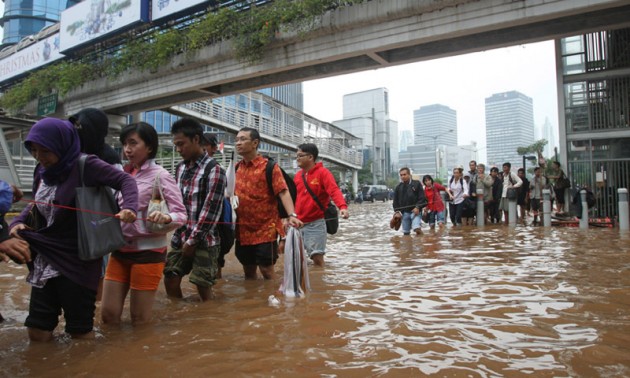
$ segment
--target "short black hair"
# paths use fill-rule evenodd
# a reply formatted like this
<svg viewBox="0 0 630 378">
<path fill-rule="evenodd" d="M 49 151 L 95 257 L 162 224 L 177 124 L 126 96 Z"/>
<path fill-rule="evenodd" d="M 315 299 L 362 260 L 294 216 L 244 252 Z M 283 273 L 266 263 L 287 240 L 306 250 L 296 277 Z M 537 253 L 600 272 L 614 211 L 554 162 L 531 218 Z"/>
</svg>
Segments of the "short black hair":
<svg viewBox="0 0 630 378">
<path fill-rule="evenodd" d="M 218 143 L 216 135 L 211 133 L 203 133 L 203 144 L 208 145 L 215 147 L 219 144 Z"/>
<path fill-rule="evenodd" d="M 517 172 L 518 173 L 522 172 L 525 173 L 525 169 L 523 168 L 519 168 Z"/>
<path fill-rule="evenodd" d="M 434 181 L 431 175 L 424 175 L 422 180 L 423 184 L 426 180 L 430 180 L 433 185 L 433 183 Z"/>
<path fill-rule="evenodd" d="M 490 172 L 494 172 L 498 173 L 498 171 L 499 171 L 497 167 L 492 167 L 490 170 Z"/>
<path fill-rule="evenodd" d="M 540 171 L 541 168 L 539 167 L 535 167 L 534 170 L 534 172 L 536 172 Z"/>
<path fill-rule="evenodd" d="M 143 141 L 150 149 L 148 157 L 150 159 L 156 158 L 159 143 L 158 139 L 158 135 L 154 127 L 149 124 L 145 122 L 139 122 L 124 126 L 121 131 L 119 138 L 120 142 L 124 145 L 127 138 L 135 131 Z"/>
<path fill-rule="evenodd" d="M 504 167 L 508 166 L 506 167 L 511 168 L 511 163 L 509 162 L 505 162 L 504 164 L 503 162 L 503 167 Z"/>
<path fill-rule="evenodd" d="M 240 129 L 239 132 L 248 132 L 252 140 L 257 140 L 261 141 L 261 139 L 260 134 L 258 130 L 250 127 L 244 127 Z"/>
<path fill-rule="evenodd" d="M 411 174 L 410 169 L 407 167 L 403 167 L 399 169 L 399 173 L 403 171 L 404 170 L 405 172 L 406 170 L 408 174 Z"/>
<path fill-rule="evenodd" d="M 203 141 L 203 126 L 196 119 L 185 117 L 178 120 L 174 123 L 171 128 L 171 134 L 174 135 L 180 133 L 192 140 L 195 136 L 199 136 L 199 142 L 202 143 Z"/>
<path fill-rule="evenodd" d="M 298 149 L 304 152 L 312 155 L 315 161 L 318 157 L 318 152 L 319 154 L 318 148 L 315 144 L 311 143 L 305 143 L 297 146 Z"/>
</svg>

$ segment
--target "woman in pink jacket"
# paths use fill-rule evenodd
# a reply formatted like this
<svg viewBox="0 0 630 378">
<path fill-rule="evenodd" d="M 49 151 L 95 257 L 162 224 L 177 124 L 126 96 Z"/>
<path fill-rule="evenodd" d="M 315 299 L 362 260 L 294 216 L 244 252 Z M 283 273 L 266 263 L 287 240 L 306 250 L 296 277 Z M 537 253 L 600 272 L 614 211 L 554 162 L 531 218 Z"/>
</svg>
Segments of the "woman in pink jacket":
<svg viewBox="0 0 630 378">
<path fill-rule="evenodd" d="M 136 223 L 121 225 L 127 245 L 112 254 L 106 270 L 101 312 L 103 324 L 116 324 L 120 322 L 126 296 L 130 292 L 130 306 L 131 320 L 134 325 L 145 323 L 151 320 L 152 311 L 155 295 L 163 273 L 168 242 L 167 233 L 185 223 L 187 216 L 181 193 L 173 177 L 162 167 L 154 162 L 158 147 L 158 134 L 152 126 L 143 122 L 126 125 L 121 131 L 120 138 L 128 162 L 123 169 L 135 178 L 138 188 L 138 210 Z M 165 213 L 157 211 L 147 214 L 147 209 L 153 197 L 154 187 L 158 182 L 161 187 L 164 199 L 167 203 L 169 212 Z M 149 231 L 146 222 L 169 225 L 158 233 Z"/>
</svg>

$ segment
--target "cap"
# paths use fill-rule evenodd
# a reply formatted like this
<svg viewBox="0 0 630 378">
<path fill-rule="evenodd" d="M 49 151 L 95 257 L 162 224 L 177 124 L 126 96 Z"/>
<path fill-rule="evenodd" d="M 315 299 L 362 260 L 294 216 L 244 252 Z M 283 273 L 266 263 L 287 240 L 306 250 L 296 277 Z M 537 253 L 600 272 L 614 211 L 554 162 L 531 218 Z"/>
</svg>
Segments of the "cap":
<svg viewBox="0 0 630 378">
<path fill-rule="evenodd" d="M 218 144 L 217 139 L 215 135 L 211 133 L 205 133 L 203 134 L 204 140 L 204 144 L 210 145 L 213 146 L 217 146 Z"/>
<path fill-rule="evenodd" d="M 468 172 L 467 171 L 464 175 L 464 178 L 469 177 L 467 178 L 471 178 L 471 174 Z"/>
</svg>

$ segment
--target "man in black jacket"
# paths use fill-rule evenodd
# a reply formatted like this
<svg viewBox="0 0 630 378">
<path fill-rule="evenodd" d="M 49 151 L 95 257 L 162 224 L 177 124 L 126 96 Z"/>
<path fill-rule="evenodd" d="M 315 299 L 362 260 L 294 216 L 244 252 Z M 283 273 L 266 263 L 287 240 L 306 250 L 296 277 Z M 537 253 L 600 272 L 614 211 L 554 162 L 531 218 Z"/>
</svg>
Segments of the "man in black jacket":
<svg viewBox="0 0 630 378">
<path fill-rule="evenodd" d="M 399 170 L 401 181 L 396 187 L 394 191 L 393 205 L 394 211 L 402 213 L 402 227 L 404 235 L 409 235 L 411 230 L 419 234 L 421 233 L 421 211 L 427 204 L 424 190 L 420 182 L 416 180 L 412 180 L 409 168 L 404 167 Z"/>
</svg>

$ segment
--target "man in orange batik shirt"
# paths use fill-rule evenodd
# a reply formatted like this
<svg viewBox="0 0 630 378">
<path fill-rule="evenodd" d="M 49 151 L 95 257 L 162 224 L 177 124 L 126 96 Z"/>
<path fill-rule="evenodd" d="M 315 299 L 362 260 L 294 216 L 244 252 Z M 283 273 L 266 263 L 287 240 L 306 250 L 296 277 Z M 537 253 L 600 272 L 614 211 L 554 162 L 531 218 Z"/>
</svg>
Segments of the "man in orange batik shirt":
<svg viewBox="0 0 630 378">
<path fill-rule="evenodd" d="M 236 165 L 235 194 L 238 198 L 239 203 L 236 209 L 237 218 L 235 250 L 236 257 L 243 266 L 245 279 L 257 279 L 257 268 L 265 279 L 274 279 L 274 265 L 278 257 L 278 235 L 284 237 L 285 233 L 277 206 L 276 197 L 279 197 L 289 217 L 288 224 L 294 227 L 302 227 L 303 223 L 297 218 L 291 196 L 281 171 L 277 163 L 273 169 L 272 178 L 273 196 L 270 192 L 266 177 L 266 168 L 269 160 L 257 153 L 260 142 L 260 135 L 256 129 L 245 127 L 238 132 L 235 142 L 236 152 L 244 159 Z"/>
</svg>

